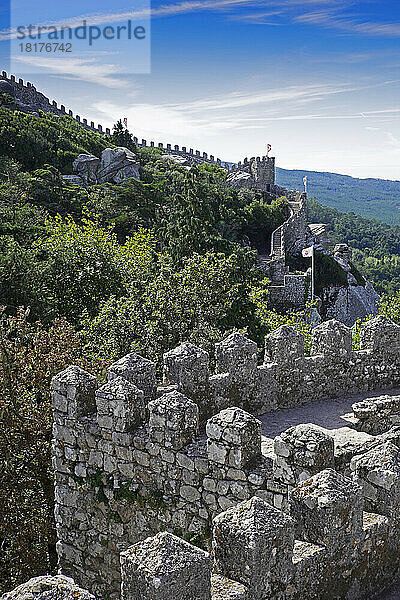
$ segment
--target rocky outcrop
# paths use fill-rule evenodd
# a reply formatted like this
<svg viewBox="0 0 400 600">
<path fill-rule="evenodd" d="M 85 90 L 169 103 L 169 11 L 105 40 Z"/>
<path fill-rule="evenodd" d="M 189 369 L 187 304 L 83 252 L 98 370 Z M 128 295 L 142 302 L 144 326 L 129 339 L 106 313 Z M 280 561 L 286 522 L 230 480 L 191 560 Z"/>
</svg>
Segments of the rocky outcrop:
<svg viewBox="0 0 400 600">
<path fill-rule="evenodd" d="M 192 156 L 190 155 L 168 154 L 164 154 L 160 157 L 163 159 L 172 161 L 179 165 L 189 168 L 203 164 L 204 160 L 199 157 L 195 155 Z"/>
<path fill-rule="evenodd" d="M 240 161 L 237 166 L 232 164 L 231 170 L 227 177 L 227 184 L 234 187 L 253 189 L 260 192 L 271 192 L 274 187 L 275 181 L 275 157 L 264 156 L 262 157 L 252 157 L 249 161 L 246 157 L 242 164 Z"/>
<path fill-rule="evenodd" d="M 1 600 L 75 600 L 79 598 L 79 600 L 95 600 L 95 597 L 89 592 L 77 586 L 71 578 L 60 575 L 55 576 L 45 576 L 33 578 L 9 592 L 1 596 Z"/>
<path fill-rule="evenodd" d="M 380 297 L 374 288 L 371 282 L 367 282 L 365 287 L 358 285 L 350 285 L 346 287 L 331 286 L 324 289 L 324 304 L 325 318 L 330 319 L 336 319 L 344 323 L 349 326 L 353 326 L 357 319 L 364 318 L 369 315 L 376 315 L 378 312 Z"/>
<path fill-rule="evenodd" d="M 377 315 L 380 301 L 380 297 L 371 282 L 367 282 L 363 285 L 356 278 L 352 272 L 352 266 L 351 262 L 352 254 L 351 250 L 347 244 L 337 244 L 334 248 L 332 255 L 334 259 L 347 274 L 347 278 L 348 286 L 329 286 L 324 289 L 323 300 L 323 307 L 324 317 L 328 319 L 336 319 L 344 323 L 349 326 L 353 326 L 357 319 L 364 318 L 369 315 Z"/>
<path fill-rule="evenodd" d="M 230 173 L 227 177 L 227 185 L 240 188 L 254 188 L 255 184 L 254 180 L 250 173 L 243 171 L 236 171 Z"/>
<path fill-rule="evenodd" d="M 79 184 L 86 187 L 96 184 L 100 184 L 110 182 L 118 184 L 130 178 L 140 180 L 139 165 L 135 154 L 130 150 L 124 147 L 118 147 L 114 149 L 107 148 L 101 153 L 101 158 L 88 154 L 80 154 L 75 160 L 73 164 L 75 175 L 67 175 L 63 178 L 73 183 Z"/>
</svg>

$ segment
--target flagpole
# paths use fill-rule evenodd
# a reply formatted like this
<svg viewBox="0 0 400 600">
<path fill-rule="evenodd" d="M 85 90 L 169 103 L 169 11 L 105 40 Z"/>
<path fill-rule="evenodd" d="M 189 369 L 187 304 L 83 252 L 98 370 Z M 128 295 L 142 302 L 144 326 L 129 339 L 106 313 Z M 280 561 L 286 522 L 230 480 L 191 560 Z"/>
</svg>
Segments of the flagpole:
<svg viewBox="0 0 400 600">
<path fill-rule="evenodd" d="M 312 254 L 311 273 L 311 299 L 312 303 L 314 301 L 315 291 L 315 262 L 314 245 L 312 248 Z"/>
</svg>

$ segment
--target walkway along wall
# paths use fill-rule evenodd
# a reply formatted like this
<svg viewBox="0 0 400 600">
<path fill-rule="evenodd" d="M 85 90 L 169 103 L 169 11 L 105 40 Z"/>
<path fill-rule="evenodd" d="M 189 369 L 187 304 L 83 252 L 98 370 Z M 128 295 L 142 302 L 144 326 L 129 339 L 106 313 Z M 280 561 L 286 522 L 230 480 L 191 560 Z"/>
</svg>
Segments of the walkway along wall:
<svg viewBox="0 0 400 600">
<path fill-rule="evenodd" d="M 286 406 L 293 406 L 358 390 L 390 388 L 400 384 L 400 328 L 384 317 L 378 317 L 362 326 L 360 351 L 351 351 L 351 330 L 336 321 L 323 323 L 313 331 L 313 355 L 305 358 L 303 337 L 286 325 L 267 337 L 265 344 L 265 363 L 257 366 L 257 344 L 238 334 L 233 334 L 216 346 L 216 374 L 210 375 L 208 353 L 186 342 L 164 356 L 164 385 L 156 387 L 155 364 L 132 353 L 108 368 L 108 383 L 100 386 L 95 377 L 77 367 L 70 367 L 55 377 L 52 382 L 54 417 L 53 443 L 58 551 L 62 571 L 99 596 L 117 598 L 120 593 L 120 553 L 133 544 L 164 529 L 176 534 L 196 532 L 202 537 L 207 537 L 213 518 L 256 495 L 279 510 L 289 511 L 292 490 L 299 482 L 324 470 L 337 467 L 345 477 L 350 473 L 350 453 L 345 464 L 335 465 L 333 440 L 321 427 L 301 425 L 276 438 L 274 452 L 261 443 L 261 422 L 251 413 L 260 414 Z M 358 512 L 355 566 L 365 545 L 378 551 L 381 538 L 384 549 L 391 539 L 388 520 L 373 516 L 361 526 Z M 307 578 L 311 567 L 321 574 L 333 564 L 324 552 L 307 545 L 298 566 Z M 367 509 L 391 517 L 392 513 L 374 505 L 375 500 L 384 494 L 378 491 Z M 310 544 L 320 544 L 322 538 L 312 533 L 299 538 Z M 226 567 L 226 575 L 243 583 L 247 576 L 236 574 Z M 289 563 L 293 549 L 291 532 L 284 560 Z M 351 466 L 359 479 L 367 477 L 364 467 Z M 243 558 L 244 547 L 236 555 Z M 286 581 L 292 581 L 292 569 Z"/>
</svg>

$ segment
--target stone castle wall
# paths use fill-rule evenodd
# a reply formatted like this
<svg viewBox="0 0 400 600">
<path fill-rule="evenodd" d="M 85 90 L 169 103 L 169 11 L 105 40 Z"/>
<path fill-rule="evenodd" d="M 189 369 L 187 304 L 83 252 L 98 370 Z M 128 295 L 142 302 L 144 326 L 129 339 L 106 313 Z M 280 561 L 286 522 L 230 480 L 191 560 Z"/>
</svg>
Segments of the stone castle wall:
<svg viewBox="0 0 400 600">
<path fill-rule="evenodd" d="M 336 469 L 344 476 L 351 475 L 353 452 L 336 456 L 333 440 L 326 431 L 313 425 L 295 427 L 276 438 L 273 448 L 261 440 L 261 422 L 251 413 L 260 414 L 286 406 L 293 406 L 354 391 L 397 386 L 400 382 L 400 328 L 387 319 L 378 317 L 362 326 L 360 351 L 351 351 L 351 330 L 337 322 L 327 322 L 314 329 L 313 355 L 305 358 L 303 337 L 288 327 L 283 327 L 266 337 L 264 364 L 257 365 L 257 344 L 238 334 L 233 334 L 216 346 L 216 373 L 210 375 L 208 353 L 190 344 L 184 344 L 164 355 L 164 385 L 157 386 L 154 364 L 134 354 L 129 355 L 108 368 L 108 382 L 101 386 L 93 375 L 71 366 L 53 379 L 53 404 L 54 412 L 53 455 L 59 559 L 62 571 L 99 596 L 118 598 L 120 591 L 120 553 L 133 544 L 164 529 L 174 534 L 206 537 L 218 515 L 255 496 L 269 503 L 276 510 L 290 512 L 292 490 L 301 481 L 326 469 Z M 309 582 L 313 568 L 322 574 L 332 563 L 324 551 L 296 545 L 296 567 Z M 358 531 L 357 552 L 362 552 L 363 544 L 376 550 L 389 529 L 386 519 L 371 516 Z M 245 578 L 221 567 L 226 576 L 247 585 Z M 311 535 L 298 538 L 311 545 L 320 543 Z M 294 556 L 289 536 L 287 557 Z M 375 512 L 373 501 L 367 509 Z"/>
<path fill-rule="evenodd" d="M 268 191 L 274 193 L 282 191 L 282 195 L 287 195 L 288 191 L 275 185 L 275 157 L 252 157 L 236 164 L 223 161 L 211 154 L 176 144 L 148 141 L 134 136 L 133 141 L 137 146 L 158 148 L 167 154 L 176 155 L 188 161 L 193 165 L 206 163 L 216 165 L 233 174 L 240 170 L 248 177 L 244 187 L 252 187 L 260 191 Z M 59 105 L 55 100 L 51 101 L 30 82 L 24 82 L 21 78 L 17 78 L 13 75 L 8 76 L 7 72 L 2 71 L 0 79 L 6 81 L 11 85 L 16 98 L 26 105 L 47 112 L 61 116 L 67 115 L 74 119 L 83 127 L 96 133 L 110 135 L 110 129 L 87 119 L 76 114 L 71 110 L 67 110 L 63 104 Z"/>
<path fill-rule="evenodd" d="M 268 300 L 269 305 L 279 312 L 291 310 L 303 310 L 308 300 L 309 288 L 309 277 L 306 275 L 284 274 L 283 277 L 283 285 L 271 285 L 268 289 L 269 293 Z"/>
<path fill-rule="evenodd" d="M 55 100 L 51 101 L 42 93 L 37 91 L 36 87 L 30 82 L 24 82 L 21 78 L 17 79 L 14 75 L 9 75 L 3 70 L 0 79 L 8 81 L 11 85 L 17 98 L 26 105 L 33 106 L 40 110 L 61 116 L 69 116 L 73 118 L 81 125 L 87 129 L 96 133 L 110 135 L 111 133 L 110 129 L 99 124 L 97 125 L 93 122 L 76 114 L 71 110 L 66 110 L 65 105 L 59 105 Z M 155 147 L 161 149 L 167 153 L 176 154 L 193 162 L 199 164 L 206 163 L 215 164 L 228 170 L 232 169 L 232 165 L 204 152 L 183 146 L 169 144 L 150 142 L 144 139 L 140 140 L 136 137 L 133 137 L 134 143 L 141 147 Z"/>
<path fill-rule="evenodd" d="M 262 499 L 254 497 L 229 509 L 215 518 L 213 524 L 213 556 L 194 547 L 168 533 L 162 533 L 137 544 L 121 554 L 123 600 L 167 600 L 172 597 L 181 600 L 283 600 L 318 600 L 369 599 L 393 582 L 399 571 L 399 519 L 400 451 L 390 444 L 383 444 L 361 457 L 356 457 L 352 462 L 352 477 L 346 477 L 332 469 L 325 469 L 294 488 L 290 494 L 290 516 L 265 503 Z M 380 482 L 375 478 L 373 488 L 377 495 L 371 513 L 364 510 L 368 480 L 375 473 L 380 473 Z"/>
</svg>

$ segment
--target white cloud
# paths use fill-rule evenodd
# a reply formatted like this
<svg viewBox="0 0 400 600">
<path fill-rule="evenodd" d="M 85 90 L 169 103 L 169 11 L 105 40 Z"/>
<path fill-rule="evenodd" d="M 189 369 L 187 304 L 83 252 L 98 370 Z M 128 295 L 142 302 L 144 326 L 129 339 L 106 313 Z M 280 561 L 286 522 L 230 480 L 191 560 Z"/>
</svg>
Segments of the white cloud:
<svg viewBox="0 0 400 600">
<path fill-rule="evenodd" d="M 103 101 L 95 103 L 94 108 L 102 113 L 109 122 L 115 122 L 122 112 L 129 117 L 129 122 L 135 124 L 135 129 L 139 128 L 142 136 L 168 140 L 178 132 L 182 136 L 194 140 L 200 138 L 206 140 L 211 137 L 221 135 L 228 131 L 265 130 L 270 123 L 282 121 L 323 121 L 336 120 L 340 121 L 390 118 L 396 117 L 400 111 L 398 107 L 347 113 L 321 106 L 320 102 L 330 96 L 379 87 L 384 83 L 364 87 L 336 86 L 326 84 L 310 86 L 290 86 L 282 89 L 270 90 L 252 94 L 233 93 L 213 98 L 200 99 L 196 101 L 171 104 L 159 104 L 143 103 L 123 106 L 111 102 Z M 299 112 L 300 101 L 316 104 L 319 110 L 312 112 Z M 253 113 L 252 106 L 256 109 Z"/>
<path fill-rule="evenodd" d="M 300 103 L 311 102 L 316 102 L 331 96 L 372 89 L 390 85 L 399 82 L 399 80 L 393 80 L 367 85 L 351 86 L 347 84 L 334 85 L 330 84 L 300 85 L 294 85 L 276 89 L 270 89 L 265 91 L 242 94 L 236 92 L 212 98 L 202 99 L 187 103 L 183 103 L 171 106 L 187 112 L 196 112 L 203 109 L 210 111 L 244 108 L 261 104 L 270 105 L 278 110 L 282 103 L 290 103 L 295 106 Z"/>
<path fill-rule="evenodd" d="M 87 20 L 87 25 L 98 26 L 129 20 L 166 17 L 199 12 L 216 11 L 231 11 L 240 8 L 263 6 L 269 8 L 278 6 L 280 12 L 301 8 L 307 5 L 334 5 L 343 4 L 337 0 L 184 0 L 177 3 L 166 4 L 151 8 L 145 7 L 129 11 L 98 14 L 84 14 L 55 21 L 36 23 L 35 26 L 69 27 L 73 28 L 82 25 L 83 20 Z M 15 28 L 0 30 L 0 40 L 13 39 L 17 37 L 17 32 Z"/>
<path fill-rule="evenodd" d="M 375 36 L 396 37 L 400 35 L 400 23 L 387 23 L 373 22 L 366 20 L 361 20 L 356 16 L 348 15 L 341 15 L 335 11 L 324 10 L 322 11 L 315 11 L 304 13 L 295 17 L 294 21 L 298 23 L 302 23 L 338 29 L 347 32 Z"/>
<path fill-rule="evenodd" d="M 84 59 L 78 58 L 52 57 L 40 56 L 14 55 L 11 60 L 19 62 L 34 68 L 45 69 L 51 73 L 54 73 L 67 79 L 69 78 L 94 83 L 111 88 L 129 88 L 132 92 L 132 83 L 115 76 L 115 72 L 118 71 L 118 64 L 99 63 L 97 58 L 92 56 Z"/>
<path fill-rule="evenodd" d="M 147 7 L 128 11 L 99 14 L 84 14 L 55 21 L 38 23 L 34 26 L 49 26 L 60 28 L 61 26 L 74 28 L 80 26 L 85 19 L 90 26 L 98 26 L 130 20 L 140 20 L 144 19 L 165 17 L 196 12 L 212 11 L 228 9 L 259 4 L 261 0 L 188 0 L 177 3 L 163 5 L 151 9 Z M 16 29 L 7 29 L 0 32 L 0 40 L 12 39 L 17 37 L 17 33 Z"/>
</svg>

